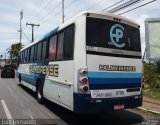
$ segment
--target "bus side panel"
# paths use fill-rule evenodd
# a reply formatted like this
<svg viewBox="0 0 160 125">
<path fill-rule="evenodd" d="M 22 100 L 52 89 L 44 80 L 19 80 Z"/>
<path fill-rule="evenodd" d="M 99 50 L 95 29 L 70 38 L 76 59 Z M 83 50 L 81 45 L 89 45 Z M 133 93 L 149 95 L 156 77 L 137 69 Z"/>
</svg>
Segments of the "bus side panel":
<svg viewBox="0 0 160 125">
<path fill-rule="evenodd" d="M 36 82 L 35 75 L 34 73 L 30 73 L 29 69 L 29 65 L 33 65 L 31 64 L 22 64 L 19 66 L 17 78 L 19 78 L 19 75 L 21 75 L 21 83 L 25 86 L 35 91 Z M 35 89 L 32 89 L 33 88 Z"/>
<path fill-rule="evenodd" d="M 38 73 L 37 74 L 35 69 L 34 72 L 31 72 L 30 70 L 30 66 L 47 66 L 48 64 L 48 62 L 41 62 L 43 63 L 38 63 L 22 64 L 20 65 L 18 70 L 17 77 L 18 79 L 20 74 L 21 76 L 21 83 L 25 86 L 33 90 L 34 91 L 36 91 L 36 85 L 37 79 L 41 79 L 42 85 L 44 82 L 46 74 Z"/>
<path fill-rule="evenodd" d="M 74 109 L 73 108 L 73 60 L 69 61 L 50 62 L 49 65 L 57 65 L 58 67 L 58 76 L 51 76 L 47 75 L 45 79 L 44 85 L 43 92 L 44 97 L 51 101 L 64 107 L 70 110 Z"/>
</svg>

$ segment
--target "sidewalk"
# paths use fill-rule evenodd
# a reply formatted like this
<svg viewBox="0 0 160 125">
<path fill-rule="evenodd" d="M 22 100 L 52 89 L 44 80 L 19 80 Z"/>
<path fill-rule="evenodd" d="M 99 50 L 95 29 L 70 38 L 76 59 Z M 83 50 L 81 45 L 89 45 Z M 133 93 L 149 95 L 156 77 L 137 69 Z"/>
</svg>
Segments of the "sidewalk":
<svg viewBox="0 0 160 125">
<path fill-rule="evenodd" d="M 153 111 L 158 112 L 160 113 L 160 101 L 158 100 L 153 99 L 145 97 L 143 97 L 143 101 L 142 108 Z"/>
</svg>

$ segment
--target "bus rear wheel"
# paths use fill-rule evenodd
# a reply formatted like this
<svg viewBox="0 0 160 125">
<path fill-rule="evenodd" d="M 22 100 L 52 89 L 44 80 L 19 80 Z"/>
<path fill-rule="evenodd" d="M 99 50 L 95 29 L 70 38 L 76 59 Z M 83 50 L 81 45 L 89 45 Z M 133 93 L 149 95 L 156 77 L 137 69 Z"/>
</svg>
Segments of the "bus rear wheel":
<svg viewBox="0 0 160 125">
<path fill-rule="evenodd" d="M 45 103 L 44 102 L 43 91 L 42 82 L 40 81 L 39 80 L 37 84 L 36 91 L 37 101 L 41 104 Z"/>
<path fill-rule="evenodd" d="M 19 86 L 22 87 L 23 86 L 21 82 L 21 75 L 19 73 Z"/>
</svg>

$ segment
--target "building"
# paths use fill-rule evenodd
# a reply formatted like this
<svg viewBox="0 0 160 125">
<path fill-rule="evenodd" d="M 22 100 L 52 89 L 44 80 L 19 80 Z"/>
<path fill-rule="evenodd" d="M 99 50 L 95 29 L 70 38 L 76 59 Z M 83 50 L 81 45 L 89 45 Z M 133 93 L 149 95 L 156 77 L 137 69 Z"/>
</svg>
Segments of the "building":
<svg viewBox="0 0 160 125">
<path fill-rule="evenodd" d="M 0 59 L 0 67 L 2 67 L 6 64 L 10 64 L 11 62 L 11 60 L 9 59 Z"/>
</svg>

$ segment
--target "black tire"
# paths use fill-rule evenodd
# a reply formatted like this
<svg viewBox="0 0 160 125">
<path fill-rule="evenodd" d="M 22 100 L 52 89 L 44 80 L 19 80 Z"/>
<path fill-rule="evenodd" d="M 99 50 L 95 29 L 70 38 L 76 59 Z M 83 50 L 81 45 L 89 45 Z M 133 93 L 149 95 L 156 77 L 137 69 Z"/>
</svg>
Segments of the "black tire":
<svg viewBox="0 0 160 125">
<path fill-rule="evenodd" d="M 1 73 L 1 78 L 4 78 L 2 74 Z"/>
<path fill-rule="evenodd" d="M 21 82 L 21 75 L 19 75 L 19 86 L 22 87 L 23 86 Z"/>
<path fill-rule="evenodd" d="M 42 82 L 40 81 L 37 82 L 36 93 L 37 101 L 41 104 L 43 104 L 44 103 L 43 90 Z"/>
<path fill-rule="evenodd" d="M 21 83 L 21 75 L 19 75 L 19 83 Z"/>
</svg>

